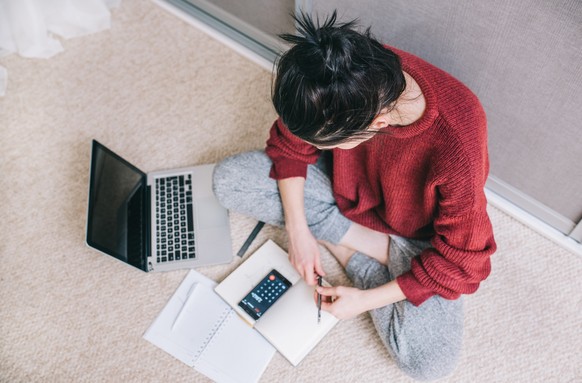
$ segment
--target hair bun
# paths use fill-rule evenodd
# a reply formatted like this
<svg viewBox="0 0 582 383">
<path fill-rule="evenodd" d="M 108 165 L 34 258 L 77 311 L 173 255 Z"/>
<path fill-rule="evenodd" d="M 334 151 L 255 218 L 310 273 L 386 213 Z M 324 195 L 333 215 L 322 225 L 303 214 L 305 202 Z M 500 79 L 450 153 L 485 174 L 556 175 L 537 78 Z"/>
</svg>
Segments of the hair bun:
<svg viewBox="0 0 582 383">
<path fill-rule="evenodd" d="M 320 31 L 319 47 L 322 59 L 321 62 L 321 69 L 319 75 L 324 82 L 328 83 L 340 80 L 343 74 L 352 70 L 352 58 L 350 46 L 351 45 L 348 40 L 337 35 L 334 30 L 326 29 Z"/>
<path fill-rule="evenodd" d="M 343 75 L 351 70 L 353 64 L 352 59 L 353 43 L 346 37 L 346 33 L 355 25 L 355 21 L 340 24 L 336 24 L 337 14 L 335 11 L 321 26 L 318 19 L 317 24 L 308 16 L 302 13 L 300 17 L 294 17 L 297 24 L 298 36 L 285 34 L 279 37 L 296 45 L 290 51 L 296 51 L 296 63 L 305 77 L 323 84 L 328 84 L 341 80 Z"/>
</svg>

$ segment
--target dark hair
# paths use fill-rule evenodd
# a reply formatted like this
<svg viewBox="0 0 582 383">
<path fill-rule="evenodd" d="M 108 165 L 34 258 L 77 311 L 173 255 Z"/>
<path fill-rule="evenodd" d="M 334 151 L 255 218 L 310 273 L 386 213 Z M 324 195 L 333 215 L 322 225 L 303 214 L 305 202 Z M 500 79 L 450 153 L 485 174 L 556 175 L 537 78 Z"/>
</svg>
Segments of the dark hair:
<svg viewBox="0 0 582 383">
<path fill-rule="evenodd" d="M 318 19 L 316 25 L 310 16 L 303 13 L 299 16 L 294 16 L 298 26 L 298 35 L 283 34 L 279 36 L 284 40 L 292 43 L 292 47 L 280 57 L 272 94 L 274 107 L 284 123 L 293 134 L 304 140 L 317 145 L 336 145 L 349 139 L 368 135 L 365 131 L 382 109 L 392 107 L 404 90 L 406 85 L 399 58 L 395 53 L 385 47 L 371 36 L 369 27 L 363 34 L 354 30 L 357 21 L 336 24 L 337 14 L 336 10 L 321 26 Z"/>
</svg>

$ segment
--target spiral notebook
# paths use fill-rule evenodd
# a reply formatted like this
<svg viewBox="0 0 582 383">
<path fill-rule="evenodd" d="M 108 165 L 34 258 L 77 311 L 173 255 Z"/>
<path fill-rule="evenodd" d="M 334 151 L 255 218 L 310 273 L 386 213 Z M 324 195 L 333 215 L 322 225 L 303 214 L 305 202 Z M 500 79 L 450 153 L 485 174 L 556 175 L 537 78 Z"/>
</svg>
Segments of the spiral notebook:
<svg viewBox="0 0 582 383">
<path fill-rule="evenodd" d="M 271 343 L 289 361 L 296 367 L 339 321 L 336 317 L 325 311 L 321 311 L 321 322 L 317 318 L 318 311 L 314 299 L 314 287 L 307 285 L 289 261 L 287 253 L 272 241 L 270 239 L 216 287 L 215 291 L 243 318 Z M 254 318 L 239 304 L 263 282 L 266 275 L 268 278 L 273 270 L 291 285 L 258 319 Z"/>
<path fill-rule="evenodd" d="M 150 342 L 214 381 L 220 383 L 257 382 L 260 378 L 275 353 L 273 346 L 239 317 L 236 312 L 215 293 L 213 289 L 216 283 L 196 271 L 191 270 L 164 308 L 145 333 L 143 337 Z"/>
</svg>

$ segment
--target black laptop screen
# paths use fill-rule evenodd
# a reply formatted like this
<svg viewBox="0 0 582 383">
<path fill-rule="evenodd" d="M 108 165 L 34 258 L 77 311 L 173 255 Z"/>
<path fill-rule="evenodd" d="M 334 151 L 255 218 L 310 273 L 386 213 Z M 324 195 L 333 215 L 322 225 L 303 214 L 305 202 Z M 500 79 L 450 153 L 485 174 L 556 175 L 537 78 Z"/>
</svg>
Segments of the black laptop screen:
<svg viewBox="0 0 582 383">
<path fill-rule="evenodd" d="M 138 169 L 97 142 L 93 140 L 90 180 L 88 221 L 87 228 L 87 243 L 91 246 L 145 271 L 145 257 L 144 253 L 145 227 L 146 222 L 145 211 L 146 196 L 145 191 L 145 174 Z"/>
</svg>

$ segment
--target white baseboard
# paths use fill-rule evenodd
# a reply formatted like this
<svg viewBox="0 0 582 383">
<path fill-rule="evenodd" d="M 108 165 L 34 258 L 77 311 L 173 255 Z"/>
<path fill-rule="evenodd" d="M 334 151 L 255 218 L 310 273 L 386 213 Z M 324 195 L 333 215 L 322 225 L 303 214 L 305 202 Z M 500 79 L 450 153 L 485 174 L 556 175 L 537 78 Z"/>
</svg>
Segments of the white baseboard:
<svg viewBox="0 0 582 383">
<path fill-rule="evenodd" d="M 578 242 L 552 227 L 518 207 L 494 192 L 486 188 L 485 190 L 488 201 L 491 205 L 501 210 L 511 216 L 538 233 L 551 240 L 565 249 L 582 257 L 582 243 Z"/>
<path fill-rule="evenodd" d="M 254 52 L 248 48 L 219 32 L 215 29 L 192 16 L 168 3 L 163 0 L 151 0 L 157 5 L 177 17 L 193 26 L 208 35 L 212 38 L 224 44 L 242 56 L 257 64 L 268 71 L 272 73 L 274 66 L 272 62 Z"/>
</svg>

